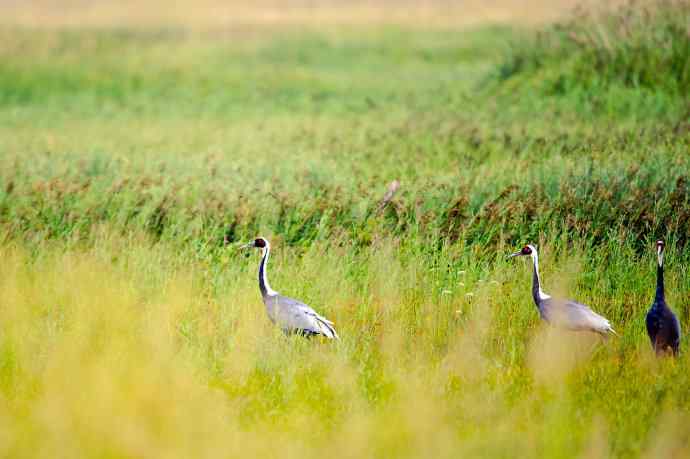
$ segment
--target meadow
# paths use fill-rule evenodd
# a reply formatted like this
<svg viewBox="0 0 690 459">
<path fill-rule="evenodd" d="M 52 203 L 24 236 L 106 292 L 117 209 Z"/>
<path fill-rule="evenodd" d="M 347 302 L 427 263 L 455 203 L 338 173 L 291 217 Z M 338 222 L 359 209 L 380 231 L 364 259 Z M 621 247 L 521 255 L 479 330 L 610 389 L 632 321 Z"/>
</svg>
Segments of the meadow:
<svg viewBox="0 0 690 459">
<path fill-rule="evenodd" d="M 423 22 L 398 12 L 393 16 L 363 8 L 310 9 L 241 10 L 232 25 L 182 9 L 133 17 L 90 10 L 78 21 L 68 20 L 72 10 L 53 5 L 41 16 L 7 5 L 0 31 L 0 457 L 186 458 L 191 457 L 363 457 L 678 458 L 690 456 L 690 347 L 683 341 L 678 359 L 655 359 L 643 323 L 655 292 L 655 240 L 666 239 L 666 292 L 685 330 L 690 321 L 690 3 L 668 0 L 625 3 L 605 11 L 586 8 L 532 22 L 509 0 L 502 11 L 451 14 L 440 0 L 420 12 Z M 304 301 L 335 322 L 339 343 L 285 336 L 268 322 L 257 284 L 258 255 L 236 249 L 257 236 L 269 237 L 273 247 L 269 275 L 273 289 Z M 541 323 L 531 297 L 531 264 L 505 257 L 527 243 L 538 244 L 545 291 L 579 300 L 610 319 L 619 336 L 609 339 L 552 330 Z M 394 179 L 401 187 L 389 201 L 381 202 Z"/>
</svg>

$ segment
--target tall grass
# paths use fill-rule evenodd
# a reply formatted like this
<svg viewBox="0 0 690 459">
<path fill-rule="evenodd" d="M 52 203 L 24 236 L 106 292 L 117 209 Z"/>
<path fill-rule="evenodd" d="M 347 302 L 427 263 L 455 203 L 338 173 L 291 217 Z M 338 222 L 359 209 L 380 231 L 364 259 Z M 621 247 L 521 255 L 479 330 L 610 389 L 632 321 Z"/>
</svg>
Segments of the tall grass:
<svg viewBox="0 0 690 459">
<path fill-rule="evenodd" d="M 583 9 L 569 21 L 560 22 L 542 33 L 532 35 L 513 49 L 509 56 L 497 69 L 496 76 L 509 87 L 528 84 L 545 96 L 570 101 L 569 107 L 592 113 L 602 113 L 612 116 L 656 117 L 665 116 L 675 122 L 687 120 L 688 93 L 690 95 L 690 41 L 688 37 L 688 24 L 690 20 L 690 4 L 684 0 L 631 1 L 601 9 Z"/>
<path fill-rule="evenodd" d="M 522 72 L 552 71 L 553 90 L 565 93 L 577 86 L 596 91 L 598 85 L 604 86 L 618 84 L 630 87 L 640 87 L 686 97 L 690 88 L 689 46 L 687 38 L 690 5 L 685 1 L 671 0 L 657 1 L 631 1 L 616 7 L 612 13 L 605 13 L 583 9 L 580 14 L 566 22 L 555 25 L 549 31 L 538 34 L 531 46 L 521 47 L 501 68 L 501 77 L 505 79 Z"/>
<path fill-rule="evenodd" d="M 169 31 L 3 30 L 0 42 L 0 289 L 0 455 L 8 457 L 188 457 L 192 456 L 383 457 L 685 457 L 688 453 L 687 344 L 678 360 L 655 360 L 644 331 L 644 314 L 652 300 L 655 281 L 654 239 L 667 239 L 667 297 L 685 327 L 690 321 L 688 143 L 683 70 L 647 78 L 653 66 L 672 67 L 683 61 L 683 36 L 676 31 L 687 5 L 663 2 L 663 11 L 630 6 L 613 16 L 586 18 L 546 31 L 533 49 L 524 48 L 524 33 L 496 27 L 460 31 L 389 28 L 293 32 L 235 42 L 216 35 Z M 274 248 L 269 274 L 274 287 L 309 304 L 336 322 L 340 343 L 285 337 L 267 321 L 256 284 L 257 254 L 240 255 L 234 245 L 258 235 L 270 237 Z M 610 319 L 620 336 L 604 342 L 590 335 L 557 333 L 541 324 L 530 296 L 530 266 L 504 256 L 526 242 L 539 244 L 544 288 L 552 294 L 577 298 Z M 616 49 L 610 56 L 601 50 L 599 27 Z M 383 206 L 382 197 L 395 178 L 401 189 Z M 615 34 L 624 15 L 630 43 Z M 561 93 L 552 88 L 554 74 L 568 82 Z M 507 39 L 517 46 L 508 57 L 499 52 Z M 610 111 L 590 101 L 613 100 Z M 634 48 L 651 55 L 638 62 Z"/>
<path fill-rule="evenodd" d="M 265 318 L 254 279 L 257 260 L 228 253 L 216 263 L 182 256 L 167 244 L 147 245 L 139 238 L 123 239 L 105 231 L 91 250 L 67 249 L 61 241 L 31 254 L 11 243 L 2 248 L 2 366 L 0 373 L 5 454 L 10 457 L 73 455 L 126 457 L 242 454 L 415 456 L 468 454 L 497 456 L 560 457 L 595 448 L 596 454 L 635 455 L 682 441 L 684 429 L 669 431 L 661 427 L 682 415 L 687 399 L 686 359 L 655 362 L 642 331 L 641 317 L 652 294 L 653 258 L 626 251 L 609 265 L 601 262 L 615 246 L 595 252 L 594 265 L 580 249 L 556 255 L 556 244 L 542 241 L 544 277 L 550 291 L 564 289 L 613 319 L 622 337 L 602 344 L 594 337 L 561 335 L 541 326 L 529 296 L 529 268 L 500 262 L 483 267 L 468 255 L 445 267 L 450 255 L 422 256 L 392 242 L 381 241 L 361 254 L 317 244 L 301 258 L 282 248 L 272 264 L 273 284 L 284 292 L 304 298 L 336 321 L 343 342 L 331 343 L 284 338 Z M 681 306 L 688 275 L 672 250 L 668 258 L 670 303 Z"/>
</svg>

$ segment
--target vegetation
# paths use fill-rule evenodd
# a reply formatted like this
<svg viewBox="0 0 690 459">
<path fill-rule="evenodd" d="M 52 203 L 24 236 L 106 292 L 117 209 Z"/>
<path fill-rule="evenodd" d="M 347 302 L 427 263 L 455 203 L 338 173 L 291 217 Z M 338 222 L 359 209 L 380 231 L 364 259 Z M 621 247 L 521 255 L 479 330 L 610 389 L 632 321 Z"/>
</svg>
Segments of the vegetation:
<svg viewBox="0 0 690 459">
<path fill-rule="evenodd" d="M 586 12 L 535 33 L 496 25 L 477 28 L 338 26 L 328 30 L 283 27 L 263 34 L 225 35 L 217 30 L 0 28 L 0 380 L 0 456 L 190 457 L 251 455 L 372 457 L 683 457 L 689 454 L 687 345 L 678 360 L 655 360 L 644 330 L 644 315 L 652 300 L 655 280 L 653 240 L 667 240 L 667 296 L 685 329 L 690 321 L 690 134 L 690 9 L 685 1 L 628 4 L 606 14 Z M 342 341 L 335 344 L 285 337 L 267 321 L 256 285 L 257 258 L 237 253 L 235 242 L 266 235 L 275 247 L 269 271 L 274 289 L 306 301 L 335 322 Z M 504 256 L 529 241 L 540 245 L 544 286 L 550 293 L 579 299 L 610 319 L 621 337 L 602 342 L 597 337 L 559 333 L 541 325 L 530 296 L 530 269 Z M 401 188 L 389 201 L 381 201 L 393 179 Z"/>
</svg>

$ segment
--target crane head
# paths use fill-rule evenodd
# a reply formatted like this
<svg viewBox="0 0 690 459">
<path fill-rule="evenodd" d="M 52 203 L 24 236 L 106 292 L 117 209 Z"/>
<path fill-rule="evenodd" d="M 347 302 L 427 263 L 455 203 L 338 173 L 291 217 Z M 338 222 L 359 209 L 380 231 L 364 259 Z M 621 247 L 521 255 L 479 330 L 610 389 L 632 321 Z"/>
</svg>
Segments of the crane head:
<svg viewBox="0 0 690 459">
<path fill-rule="evenodd" d="M 529 244 L 527 245 L 526 245 L 520 250 L 508 256 L 508 258 L 512 258 L 518 256 L 529 256 L 533 254 L 531 253 L 536 253 L 536 249 L 533 245 Z"/>
<path fill-rule="evenodd" d="M 259 248 L 263 249 L 269 246 L 269 244 L 268 240 L 262 237 L 260 237 L 255 239 L 255 240 L 240 247 L 240 249 L 255 248 Z"/>
<path fill-rule="evenodd" d="M 663 266 L 663 259 L 664 255 L 665 243 L 663 240 L 658 240 L 656 243 L 657 248 L 657 252 L 658 262 L 659 266 Z"/>
</svg>

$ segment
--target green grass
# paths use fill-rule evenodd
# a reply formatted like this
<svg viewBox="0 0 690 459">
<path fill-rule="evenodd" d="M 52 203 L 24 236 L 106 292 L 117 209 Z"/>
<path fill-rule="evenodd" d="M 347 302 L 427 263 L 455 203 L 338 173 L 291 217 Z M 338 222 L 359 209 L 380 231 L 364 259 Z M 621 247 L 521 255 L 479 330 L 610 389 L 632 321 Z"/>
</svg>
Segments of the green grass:
<svg viewBox="0 0 690 459">
<path fill-rule="evenodd" d="M 604 17 L 586 16 L 539 32 L 487 26 L 474 29 L 339 27 L 329 31 L 286 29 L 238 38 L 213 31 L 0 29 L 0 356 L 0 457 L 79 457 L 332 456 L 341 457 L 683 457 L 690 454 L 687 438 L 690 383 L 686 343 L 679 360 L 655 360 L 643 326 L 655 283 L 654 239 L 667 239 L 667 296 L 685 329 L 690 322 L 690 176 L 687 74 L 687 5 L 665 3 L 651 13 L 640 4 Z M 257 255 L 238 254 L 233 243 L 267 235 L 275 246 L 269 273 L 275 289 L 305 301 L 336 322 L 340 344 L 283 337 L 267 320 L 256 284 Z M 541 325 L 529 294 L 531 274 L 526 264 L 504 257 L 528 241 L 539 245 L 546 291 L 579 299 L 610 319 L 621 337 L 602 342 L 591 336 L 555 332 Z M 401 189 L 384 209 L 377 209 L 390 181 L 400 179 Z"/>
</svg>

